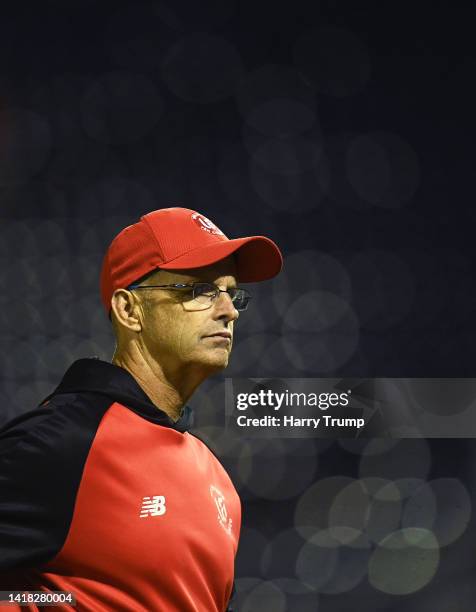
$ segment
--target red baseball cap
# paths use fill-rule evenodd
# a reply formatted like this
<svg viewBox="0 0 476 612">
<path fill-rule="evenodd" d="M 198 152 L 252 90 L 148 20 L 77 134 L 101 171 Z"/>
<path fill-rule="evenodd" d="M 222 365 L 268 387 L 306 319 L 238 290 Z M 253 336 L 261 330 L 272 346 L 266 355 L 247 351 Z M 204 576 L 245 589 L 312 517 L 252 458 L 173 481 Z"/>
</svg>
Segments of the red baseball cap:
<svg viewBox="0 0 476 612">
<path fill-rule="evenodd" d="M 219 228 L 202 214 L 186 208 L 174 207 L 153 211 L 141 217 L 139 221 L 125 228 L 114 238 L 105 255 L 103 262 L 100 281 L 102 301 L 108 315 L 111 308 L 111 298 L 116 289 L 125 288 L 148 273 L 158 268 L 169 270 L 199 268 L 219 261 L 236 252 L 238 282 L 255 282 L 270 279 L 280 272 L 283 260 L 280 250 L 272 240 L 263 236 L 255 236 L 232 239 L 227 238 Z"/>
</svg>

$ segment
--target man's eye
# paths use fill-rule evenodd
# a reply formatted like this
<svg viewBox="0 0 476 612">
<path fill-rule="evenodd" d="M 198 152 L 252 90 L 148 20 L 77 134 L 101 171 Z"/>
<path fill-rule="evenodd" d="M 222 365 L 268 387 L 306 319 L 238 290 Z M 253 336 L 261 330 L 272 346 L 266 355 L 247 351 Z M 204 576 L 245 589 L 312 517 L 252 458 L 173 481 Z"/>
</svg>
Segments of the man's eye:
<svg viewBox="0 0 476 612">
<path fill-rule="evenodd" d="M 194 290 L 195 297 L 203 296 L 210 297 L 214 296 L 215 294 L 215 289 L 213 285 L 207 284 L 198 284 L 200 285 L 195 285 Z"/>
</svg>

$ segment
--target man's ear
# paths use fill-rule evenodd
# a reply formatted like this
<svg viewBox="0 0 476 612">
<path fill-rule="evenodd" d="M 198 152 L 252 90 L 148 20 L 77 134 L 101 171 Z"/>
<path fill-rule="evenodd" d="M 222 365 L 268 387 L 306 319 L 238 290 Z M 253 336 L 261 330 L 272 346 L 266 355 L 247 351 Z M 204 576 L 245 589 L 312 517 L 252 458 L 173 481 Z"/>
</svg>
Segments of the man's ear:
<svg viewBox="0 0 476 612">
<path fill-rule="evenodd" d="M 126 289 L 121 288 L 115 290 L 111 299 L 111 317 L 114 316 L 117 326 L 125 328 L 135 332 L 139 332 L 142 330 L 143 312 L 139 301 L 134 294 Z"/>
</svg>

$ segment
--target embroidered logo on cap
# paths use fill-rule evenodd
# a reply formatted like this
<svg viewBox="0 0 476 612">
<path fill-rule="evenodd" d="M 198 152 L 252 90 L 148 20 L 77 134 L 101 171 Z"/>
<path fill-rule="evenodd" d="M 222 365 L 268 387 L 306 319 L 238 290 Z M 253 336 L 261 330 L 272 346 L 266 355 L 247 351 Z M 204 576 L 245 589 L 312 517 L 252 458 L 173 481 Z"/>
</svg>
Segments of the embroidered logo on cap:
<svg viewBox="0 0 476 612">
<path fill-rule="evenodd" d="M 211 234 L 218 235 L 224 235 L 222 231 L 211 221 L 207 218 L 201 214 L 195 212 L 191 216 L 195 223 L 204 231 Z"/>
</svg>

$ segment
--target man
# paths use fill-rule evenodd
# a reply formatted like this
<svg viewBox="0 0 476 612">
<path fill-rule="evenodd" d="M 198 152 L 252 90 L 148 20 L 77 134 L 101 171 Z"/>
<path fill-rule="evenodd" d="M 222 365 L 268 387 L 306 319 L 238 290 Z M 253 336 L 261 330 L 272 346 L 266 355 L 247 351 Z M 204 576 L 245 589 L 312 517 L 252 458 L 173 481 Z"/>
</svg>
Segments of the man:
<svg viewBox="0 0 476 612">
<path fill-rule="evenodd" d="M 12 420 L 0 434 L 0 590 L 73 592 L 79 610 L 100 611 L 220 612 L 228 607 L 233 585 L 233 570 L 241 519 L 239 497 L 219 461 L 201 441 L 189 433 L 191 410 L 185 404 L 202 380 L 227 366 L 233 340 L 234 324 L 240 312 L 246 310 L 251 295 L 236 283 L 269 279 L 278 273 L 283 262 L 278 247 L 268 238 L 258 236 L 229 240 L 212 222 L 194 210 L 171 208 L 151 212 L 118 234 L 105 255 L 101 275 L 101 298 L 112 323 L 117 343 L 112 363 L 93 358 L 75 361 L 55 391 L 36 409 Z M 45 608 L 17 599 L 22 609 L 35 610 Z M 76 609 L 67 600 L 58 609 Z"/>
</svg>

